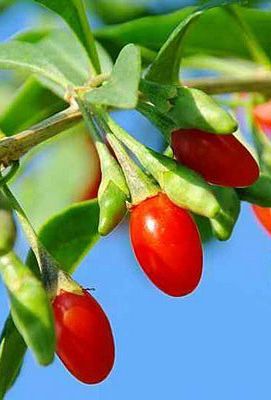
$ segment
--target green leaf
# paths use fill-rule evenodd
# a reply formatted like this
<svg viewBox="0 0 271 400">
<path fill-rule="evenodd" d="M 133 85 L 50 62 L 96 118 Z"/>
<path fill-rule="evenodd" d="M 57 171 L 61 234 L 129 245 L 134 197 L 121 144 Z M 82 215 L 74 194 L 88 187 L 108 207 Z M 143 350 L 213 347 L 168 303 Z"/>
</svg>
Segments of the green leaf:
<svg viewBox="0 0 271 400">
<path fill-rule="evenodd" d="M 37 50 L 43 53 L 46 58 L 47 62 L 56 67 L 69 83 L 71 86 L 82 86 L 89 78 L 89 71 L 91 67 L 87 54 L 84 48 L 73 34 L 69 31 L 57 30 L 55 29 L 40 37 L 40 40 L 36 39 L 34 46 Z M 60 97 L 64 97 L 66 91 L 64 90 L 46 77 L 42 76 L 40 79 L 43 86 L 46 86 Z M 19 40 L 24 43 L 29 39 L 30 31 L 29 34 L 25 36 L 21 34 L 19 36 Z"/>
<path fill-rule="evenodd" d="M 101 71 L 99 60 L 94 40 L 87 17 L 86 12 L 85 5 L 83 0 L 70 0 L 68 6 L 66 0 L 34 0 L 60 15 L 66 22 L 74 32 L 77 36 L 86 50 L 96 72 L 96 73 L 100 73 Z"/>
<path fill-rule="evenodd" d="M 123 48 L 118 57 L 108 81 L 102 86 L 92 90 L 86 94 L 85 98 L 89 103 L 100 104 L 122 108 L 135 108 L 137 103 L 138 95 L 138 90 L 141 68 L 141 63 L 139 51 L 132 43 Z"/>
<path fill-rule="evenodd" d="M 239 216 L 240 210 L 240 201 L 234 189 L 233 188 L 213 186 L 214 192 L 220 205 L 220 210 L 218 214 L 214 218 L 210 219 L 210 221 L 213 231 L 214 235 L 220 240 L 224 241 L 229 239 L 232 233 L 234 227 Z"/>
<path fill-rule="evenodd" d="M 34 226 L 38 230 L 50 216 L 60 212 L 65 208 L 84 197 L 89 186 L 98 185 L 99 173 L 100 175 L 98 156 L 88 137 L 82 122 L 71 129 L 33 150 L 25 158 L 25 163 L 23 163 L 19 171 L 22 171 L 22 175 L 17 178 L 13 185 L 13 189 L 20 201 L 25 211 L 29 215 Z M 40 153 L 42 149 L 42 158 Z"/>
<path fill-rule="evenodd" d="M 34 44 L 26 43 L 18 41 L 12 41 L 0 44 L 0 69 L 17 69 L 25 71 L 39 75 L 44 77 L 55 84 L 56 84 L 65 90 L 71 82 L 69 82 L 63 74 L 58 70 L 56 66 L 49 62 L 45 53 Z"/>
<path fill-rule="evenodd" d="M 1 12 L 5 11 L 5 9 L 12 5 L 15 1 L 16 0 L 0 0 L 0 10 Z"/>
<path fill-rule="evenodd" d="M 209 241 L 213 238 L 213 233 L 211 225 L 209 219 L 205 217 L 195 214 L 193 214 L 193 218 L 195 221 L 197 225 L 200 235 L 202 243 L 205 243 Z"/>
<path fill-rule="evenodd" d="M 177 97 L 171 101 L 173 103 L 173 107 L 166 116 L 172 119 L 178 128 L 188 129 L 189 128 L 195 128 L 212 133 L 223 134 L 229 134 L 234 132 L 237 128 L 237 122 L 232 116 L 216 103 L 214 99 L 203 92 L 197 89 L 183 87 L 179 88 Z"/>
<path fill-rule="evenodd" d="M 0 192 L 0 256 L 4 255 L 12 250 L 16 240 L 16 229 L 15 220 L 14 220 L 11 207 L 7 199 Z"/>
<path fill-rule="evenodd" d="M 28 29 L 20 31 L 13 36 L 12 37 L 13 40 L 25 42 L 30 43 L 38 43 L 38 42 L 46 37 L 54 31 L 56 31 L 56 28 L 49 27 L 47 26 L 43 27 L 37 26 L 39 27 L 35 27 Z"/>
<path fill-rule="evenodd" d="M 108 24 L 113 24 L 133 19 L 141 15 L 148 13 L 147 6 L 148 0 L 138 2 L 126 0 L 114 0 L 114 4 L 113 8 L 111 0 L 89 0 L 90 5 L 95 11 L 96 14 L 101 17 L 104 22 Z"/>
<path fill-rule="evenodd" d="M 177 86 L 173 85 L 166 85 L 141 79 L 140 81 L 139 90 L 145 94 L 148 98 L 152 104 L 156 106 L 156 108 L 160 113 L 165 114 L 169 111 L 171 107 L 170 100 L 177 96 Z"/>
<path fill-rule="evenodd" d="M 89 78 L 89 64 L 88 59 L 84 50 L 72 35 L 67 34 L 63 31 L 56 31 L 55 33 L 46 37 L 37 44 L 38 48 L 44 53 L 49 61 L 57 67 L 68 80 L 76 86 L 83 85 Z"/>
<path fill-rule="evenodd" d="M 127 208 L 126 203 L 128 199 L 128 195 L 119 188 L 111 179 L 99 197 L 100 216 L 99 225 L 99 233 L 102 235 L 106 235 L 110 233 L 123 219 L 127 212 Z"/>
<path fill-rule="evenodd" d="M 77 85 L 84 85 L 89 79 L 89 70 L 91 66 L 85 50 L 72 34 L 68 31 L 57 30 L 52 32 L 51 34 L 39 42 L 39 46 L 59 69 L 70 81 Z M 110 73 L 112 68 L 112 61 L 101 45 L 97 44 L 97 50 L 99 55 L 101 66 L 101 72 L 106 73 Z"/>
<path fill-rule="evenodd" d="M 66 107 L 66 103 L 46 88 L 33 76 L 26 80 L 26 81 L 18 90 L 12 100 L 7 106 L 4 111 L 0 116 L 0 129 L 4 132 L 6 136 L 10 136 L 28 128 L 33 125 L 41 121 L 62 110 Z"/>
<path fill-rule="evenodd" d="M 7 391 L 11 388 L 19 373 L 23 360 L 25 354 L 26 346 L 24 341 L 22 337 L 19 333 L 15 326 L 11 316 L 9 316 L 4 326 L 3 330 L 1 334 L 0 343 L 0 399 L 3 399 Z"/>
<path fill-rule="evenodd" d="M 76 86 L 83 86 L 89 79 L 89 72 L 91 65 L 86 52 L 84 48 L 71 31 L 68 31 L 56 29 L 49 29 L 39 35 L 35 33 L 35 30 L 29 30 L 21 33 L 15 36 L 15 40 L 30 43 L 34 40 L 36 48 L 46 54 L 46 59 L 58 69 L 69 82 Z M 110 73 L 112 69 L 112 61 L 111 59 L 101 45 L 97 44 L 97 48 L 101 63 L 101 68 L 103 73 Z M 52 91 L 59 97 L 63 97 L 65 93 L 62 88 L 43 77 L 40 77 L 41 85 Z"/>
<path fill-rule="evenodd" d="M 70 30 L 65 30 L 53 28 L 34 28 L 19 32 L 13 37 L 15 40 L 30 43 L 41 43 L 44 39 L 49 39 L 54 42 L 54 45 L 61 49 L 61 52 L 69 56 L 69 61 L 72 65 L 76 65 L 77 69 L 85 70 L 86 74 L 91 66 L 91 65 L 86 52 L 84 48 Z M 109 55 L 103 47 L 96 41 L 96 45 L 100 61 L 102 73 L 110 73 L 113 65 L 112 60 Z"/>
<path fill-rule="evenodd" d="M 19 260 L 15 254 L 10 253 L 0 258 L 0 272 L 3 280 L 7 288 L 10 301 L 11 313 L 13 321 L 28 347 L 32 350 L 36 358 L 40 364 L 45 365 L 51 363 L 54 357 L 55 345 L 55 330 L 52 311 L 48 296 L 41 282 L 30 269 Z"/>
<path fill-rule="evenodd" d="M 148 80 L 158 82 L 164 84 L 179 84 L 179 73 L 182 54 L 182 47 L 183 39 L 188 29 L 197 19 L 203 12 L 197 11 L 188 16 L 185 20 L 183 20 L 173 32 L 165 43 L 161 48 L 159 52 L 150 67 L 145 77 Z"/>
<path fill-rule="evenodd" d="M 110 53 L 114 59 L 122 47 L 129 43 L 133 43 L 153 50 L 159 50 L 170 34 L 178 25 L 179 23 L 197 9 L 193 7 L 189 7 L 176 12 L 160 16 L 151 16 L 145 17 L 128 22 L 107 27 L 101 28 L 95 31 L 95 36 L 100 43 L 102 43 L 109 53 Z M 155 29 L 155 27 L 159 27 L 159 29 Z"/>
<path fill-rule="evenodd" d="M 223 57 L 223 56 L 230 57 L 243 58 L 251 60 L 251 55 L 241 38 L 240 29 L 231 16 L 225 12 L 224 8 L 214 8 L 204 13 L 187 36 L 184 43 L 183 56 L 187 56 L 205 54 Z M 158 16 L 151 16 L 138 19 L 125 23 L 108 27 L 101 28 L 95 32 L 95 36 L 105 47 L 114 58 L 120 48 L 126 44 L 131 42 L 155 51 L 159 50 L 174 29 L 189 15 L 195 11 L 195 7 L 188 7 L 169 14 Z M 244 21 L 249 27 L 265 52 L 270 58 L 271 50 L 269 36 L 270 36 L 271 12 L 266 10 L 258 10 L 243 7 L 241 10 Z M 159 29 L 153 28 L 159 25 Z"/>
<path fill-rule="evenodd" d="M 240 199 L 244 201 L 264 207 L 271 207 L 271 179 L 269 176 L 261 174 L 258 180 L 252 185 L 248 187 L 236 189 L 237 192 Z"/>
<path fill-rule="evenodd" d="M 40 240 L 49 252 L 58 262 L 65 271 L 69 273 L 73 273 L 76 267 L 84 257 L 99 239 L 98 228 L 99 212 L 99 208 L 96 200 L 92 200 L 75 204 L 69 207 L 62 212 L 57 214 L 46 222 L 41 229 L 39 233 L 39 238 Z M 28 257 L 28 262 L 31 266 L 36 263 L 32 253 Z"/>
</svg>

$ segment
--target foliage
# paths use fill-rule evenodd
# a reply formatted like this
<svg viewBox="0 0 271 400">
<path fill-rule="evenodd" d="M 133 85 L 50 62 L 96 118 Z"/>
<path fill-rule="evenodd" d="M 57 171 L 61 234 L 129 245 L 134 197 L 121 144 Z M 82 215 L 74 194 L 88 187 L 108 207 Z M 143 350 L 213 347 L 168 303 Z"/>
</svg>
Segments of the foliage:
<svg viewBox="0 0 271 400">
<path fill-rule="evenodd" d="M 58 15 L 67 24 L 51 27 L 35 27 L 19 33 L 0 46 L 0 69 L 15 70 L 10 79 L 17 91 L 0 116 L 1 139 L 0 144 L 0 193 L 6 201 L 0 204 L 1 219 L 0 230 L 1 239 L 0 272 L 10 300 L 10 312 L 2 332 L 0 343 L 0 398 L 4 398 L 20 371 L 26 349 L 30 348 L 40 365 L 51 363 L 56 352 L 55 331 L 51 304 L 64 291 L 80 294 L 82 290 L 70 277 L 96 242 L 117 227 L 128 211 L 132 214 L 133 234 L 137 259 L 151 280 L 163 291 L 174 296 L 190 293 L 198 283 L 202 268 L 202 253 L 198 227 L 203 241 L 211 239 L 228 240 L 236 224 L 243 201 L 271 208 L 271 143 L 261 127 L 255 125 L 251 117 L 254 104 L 265 101 L 271 93 L 270 62 L 271 53 L 270 42 L 271 12 L 242 6 L 242 2 L 233 0 L 201 2 L 196 6 L 181 7 L 173 12 L 155 16 L 146 2 L 140 6 L 119 0 L 113 5 L 105 0 L 96 1 L 92 4 L 108 22 L 122 22 L 91 31 L 85 1 L 35 0 L 41 5 Z M 241 188 L 242 151 L 233 154 L 237 164 L 231 167 L 237 184 L 214 186 L 215 180 L 204 178 L 205 166 L 214 164 L 211 172 L 215 175 L 219 169 L 215 162 L 231 157 L 226 145 L 197 172 L 177 156 L 173 138 L 185 131 L 194 142 L 193 132 L 204 131 L 211 140 L 234 136 L 239 124 L 234 115 L 236 105 L 243 106 L 250 121 L 260 169 L 252 156 L 247 173 L 254 179 L 250 186 Z M 124 110 L 135 109 L 151 121 L 162 134 L 168 147 L 163 154 L 143 145 L 116 123 L 109 114 L 115 108 Z M 255 79 L 253 90 L 245 99 L 238 95 L 230 96 L 226 108 L 224 98 L 210 96 L 214 83 L 218 84 L 217 74 L 222 70 L 228 76 L 216 90 L 231 92 L 229 77 L 238 85 L 237 92 L 250 92 L 247 81 Z M 13 250 L 16 232 L 11 207 L 16 213 L 31 246 L 24 264 Z M 197 88 L 197 81 L 180 80 L 180 73 L 190 68 L 209 69 L 216 78 L 204 80 L 208 93 Z M 139 212 L 148 203 L 159 209 L 159 216 L 147 235 L 148 218 Z M 84 188 L 91 173 L 95 174 L 95 186 L 87 199 L 74 195 Z M 184 255 L 186 269 L 172 259 L 171 244 Z M 21 165 L 12 186 L 20 201 L 10 192 L 9 183 L 19 157 Z M 176 225 L 179 237 L 169 228 L 175 224 L 174 213 L 186 223 L 186 229 L 182 224 Z M 135 215 L 141 215 L 144 227 L 140 230 Z M 179 240 L 190 229 L 191 240 Z M 36 147 L 40 143 L 63 132 L 59 137 Z M 240 68 L 246 65 L 246 74 L 240 78 Z M 162 219 L 170 209 L 170 221 Z M 241 139 L 236 149 L 245 148 Z M 162 243 L 157 243 L 157 237 L 164 238 Z M 7 7 L 9 2 L 2 2 L 1 7 Z M 109 4 L 113 14 L 107 15 Z M 96 157 L 96 165 L 88 162 Z M 173 288 L 176 282 L 179 286 L 177 292 Z M 163 270 L 164 265 L 168 266 L 166 275 Z M 38 234 L 34 230 L 42 224 Z M 159 272 L 158 280 L 153 271 Z M 92 151 L 86 150 L 89 143 Z"/>
</svg>

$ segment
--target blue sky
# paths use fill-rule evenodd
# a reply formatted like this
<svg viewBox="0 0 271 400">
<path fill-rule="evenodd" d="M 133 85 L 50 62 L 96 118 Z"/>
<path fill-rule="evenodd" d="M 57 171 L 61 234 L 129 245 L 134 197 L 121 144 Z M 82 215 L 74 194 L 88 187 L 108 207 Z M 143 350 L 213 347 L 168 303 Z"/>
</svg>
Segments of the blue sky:
<svg viewBox="0 0 271 400">
<path fill-rule="evenodd" d="M 110 400 L 166 399 L 209 400 L 270 399 L 271 391 L 270 371 L 271 349 L 270 339 L 271 335 L 270 310 L 271 298 L 271 263 L 270 256 L 271 240 L 256 223 L 248 206 L 243 208 L 241 217 L 231 240 L 226 243 L 213 243 L 206 246 L 204 275 L 198 290 L 190 297 L 175 299 L 165 296 L 147 281 L 137 265 L 130 248 L 127 228 L 125 224 L 113 234 L 99 242 L 80 267 L 75 276 L 82 285 L 96 287 L 95 296 L 102 305 L 110 318 L 114 330 L 117 353 L 115 367 L 111 375 L 103 384 L 96 386 L 82 385 L 69 375 L 57 358 L 51 366 L 44 368 L 37 366 L 31 355 L 27 355 L 22 373 L 16 384 L 7 397 L 12 400 L 27 400 L 29 396 L 43 400 L 50 398 Z M 1 320 L 4 319 L 6 298 L 0 286 Z"/>
<path fill-rule="evenodd" d="M 84 286 L 97 288 L 94 294 L 110 318 L 115 335 L 117 355 L 114 370 L 105 382 L 96 386 L 83 385 L 70 376 L 57 358 L 51 366 L 45 368 L 37 366 L 31 354 L 27 354 L 25 364 L 17 383 L 7 396 L 8 400 L 46 399 L 109 400 L 166 400 L 241 400 L 270 399 L 271 395 L 271 324 L 270 320 L 271 296 L 271 239 L 256 222 L 248 205 L 243 205 L 241 216 L 231 240 L 225 243 L 214 242 L 207 245 L 205 251 L 204 275 L 198 289 L 193 295 L 178 299 L 165 296 L 148 282 L 137 264 L 130 249 L 127 225 L 123 224 L 117 231 L 97 244 L 75 274 L 76 279 Z M 14 9 L 4 20 L 0 19 L 2 40 L 8 35 L 32 21 L 32 15 L 24 4 L 18 11 Z M 139 132 L 141 127 L 136 113 L 128 114 L 118 114 L 117 118 L 130 130 L 135 129 Z M 0 281 L 1 324 L 7 313 L 7 302 L 4 288 Z M 147 132 L 142 130 L 141 135 L 146 137 Z M 152 143 L 154 135 L 147 139 Z"/>
</svg>

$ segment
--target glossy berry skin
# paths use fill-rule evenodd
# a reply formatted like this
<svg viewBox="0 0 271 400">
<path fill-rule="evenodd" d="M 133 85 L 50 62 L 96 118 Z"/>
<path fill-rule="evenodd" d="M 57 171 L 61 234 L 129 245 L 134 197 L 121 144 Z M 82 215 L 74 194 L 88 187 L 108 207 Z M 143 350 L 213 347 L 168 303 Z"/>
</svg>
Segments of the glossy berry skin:
<svg viewBox="0 0 271 400">
<path fill-rule="evenodd" d="M 270 235 L 271 233 L 271 208 L 267 208 L 258 206 L 257 205 L 253 205 L 252 208 L 258 220 L 261 224 L 267 231 Z"/>
<path fill-rule="evenodd" d="M 271 100 L 265 103 L 261 104 L 260 104 L 254 107 L 253 112 L 254 119 L 255 121 L 264 132 L 271 136 Z"/>
<path fill-rule="evenodd" d="M 53 300 L 53 307 L 55 320 L 57 343 L 57 353 L 61 360 L 72 375 L 82 382 L 89 384 L 94 384 L 103 381 L 108 375 L 113 367 L 114 359 L 114 340 L 109 322 L 104 312 L 101 307 L 91 295 L 87 291 L 83 291 L 83 295 L 63 291 Z"/>
<path fill-rule="evenodd" d="M 190 214 L 185 210 L 174 205 L 165 194 L 160 193 L 154 197 L 149 198 L 132 208 L 131 212 L 130 227 L 130 236 L 133 249 L 137 259 L 141 267 L 152 282 L 161 290 L 167 294 L 173 296 L 183 296 L 192 292 L 197 286 L 201 278 L 203 258 L 201 242 L 197 227 Z"/>
<path fill-rule="evenodd" d="M 259 168 L 257 163 L 249 152 L 238 140 L 234 135 L 217 135 L 193 129 L 188 130 L 177 130 L 172 133 L 172 146 L 175 158 L 181 163 L 197 172 L 209 182 L 218 185 L 228 187 L 245 187 L 251 185 L 258 179 L 259 173 Z"/>
</svg>

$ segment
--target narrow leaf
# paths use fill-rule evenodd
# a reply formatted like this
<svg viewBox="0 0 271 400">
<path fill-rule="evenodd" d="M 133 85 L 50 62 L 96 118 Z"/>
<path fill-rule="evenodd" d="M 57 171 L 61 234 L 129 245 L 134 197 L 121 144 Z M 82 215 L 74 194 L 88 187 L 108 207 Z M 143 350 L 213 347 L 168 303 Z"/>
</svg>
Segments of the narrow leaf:
<svg viewBox="0 0 271 400">
<path fill-rule="evenodd" d="M 22 32 L 15 36 L 15 40 L 18 41 L 30 43 L 34 40 L 36 48 L 43 52 L 46 56 L 47 61 L 54 65 L 62 74 L 70 82 L 77 86 L 82 86 L 89 80 L 89 72 L 91 68 L 91 63 L 85 50 L 81 43 L 77 39 L 75 35 L 69 30 L 52 29 L 46 31 L 38 36 L 34 30 L 30 30 Z M 97 44 L 97 48 L 101 64 L 101 69 L 103 73 L 110 73 L 112 68 L 112 61 L 101 45 Z M 59 97 L 63 97 L 65 94 L 62 89 L 51 81 L 43 77 L 39 79 L 42 85 L 52 91 Z"/>
<path fill-rule="evenodd" d="M 11 388 L 13 384 L 16 379 L 21 367 L 25 353 L 26 346 L 24 341 L 22 337 L 19 333 L 15 326 L 11 316 L 9 316 L 5 324 L 1 335 L 0 342 L 0 399 L 3 399 L 7 391 Z"/>
<path fill-rule="evenodd" d="M 210 221 L 214 234 L 219 240 L 223 241 L 229 239 L 239 216 L 240 210 L 240 201 L 234 189 L 234 188 L 213 186 L 214 193 L 215 193 L 220 206 L 220 210 L 218 214 L 214 218 L 210 219 Z"/>
<path fill-rule="evenodd" d="M 76 267 L 84 257 L 99 239 L 98 229 L 99 211 L 98 205 L 96 200 L 92 200 L 85 202 L 76 204 L 69 207 L 65 210 L 48 220 L 41 229 L 39 235 L 40 240 L 53 257 L 56 259 L 66 272 L 73 273 Z M 33 254 L 30 254 L 27 263 L 32 266 L 35 261 Z"/>
<path fill-rule="evenodd" d="M 55 331 L 52 311 L 47 294 L 40 280 L 34 275 L 32 271 L 17 258 L 15 254 L 10 253 L 0 258 L 0 272 L 3 280 L 7 288 L 10 301 L 12 319 L 27 345 L 33 352 L 36 358 L 40 364 L 46 365 L 52 362 L 54 356 L 55 346 Z"/>
<path fill-rule="evenodd" d="M 248 202 L 254 204 L 264 207 L 271 207 L 271 179 L 269 176 L 265 175 L 262 174 L 256 182 L 252 185 L 248 187 L 236 189 L 237 192 L 240 199 Z"/>
<path fill-rule="evenodd" d="M 62 110 L 66 107 L 66 103 L 46 88 L 33 76 L 26 80 L 26 82 L 20 87 L 12 100 L 8 105 L 0 117 L 0 129 L 4 132 L 6 136 L 10 136 L 32 126 L 58 112 Z"/>
<path fill-rule="evenodd" d="M 120 24 L 100 28 L 95 32 L 95 36 L 98 41 L 103 44 L 114 59 L 122 47 L 129 43 L 133 43 L 140 46 L 153 50 L 158 51 L 167 39 L 171 33 L 179 24 L 183 20 L 197 9 L 194 7 L 187 7 L 176 12 L 164 15 L 148 16 Z M 154 28 L 159 26 L 159 30 Z"/>
<path fill-rule="evenodd" d="M 56 66 L 52 64 L 48 61 L 45 53 L 34 44 L 27 43 L 14 41 L 11 41 L 6 43 L 0 44 L 0 69 L 18 69 L 37 74 L 46 78 L 60 86 L 65 90 L 70 83 L 65 77 L 57 68 Z"/>
<path fill-rule="evenodd" d="M 77 125 L 41 146 L 45 157 L 40 157 L 40 153 L 33 149 L 27 156 L 26 163 L 21 166 L 20 170 L 27 168 L 27 172 L 21 177 L 19 176 L 14 185 L 14 190 L 22 205 L 27 214 L 31 216 L 31 220 L 37 231 L 51 216 L 55 215 L 76 201 L 78 201 L 86 195 L 88 188 L 92 188 L 96 192 L 100 174 L 98 156 L 94 146 L 88 138 L 83 124 L 77 124 Z"/>
<path fill-rule="evenodd" d="M 193 214 L 193 218 L 197 225 L 200 235 L 202 243 L 204 243 L 208 242 L 213 238 L 213 234 L 211 225 L 209 219 L 205 217 L 201 216 L 197 214 Z"/>
<path fill-rule="evenodd" d="M 147 73 L 145 78 L 148 80 L 158 82 L 164 84 L 170 84 L 179 83 L 179 72 L 182 54 L 182 45 L 184 36 L 191 24 L 195 22 L 202 12 L 200 11 L 196 11 L 183 20 L 173 32 L 165 43 L 160 50 L 154 61 L 151 65 Z"/>
<path fill-rule="evenodd" d="M 244 45 L 244 41 L 240 37 L 240 29 L 229 14 L 227 14 L 223 8 L 214 8 L 203 14 L 184 41 L 183 56 L 202 55 L 206 54 L 220 57 L 232 57 L 251 60 L 251 54 Z M 131 42 L 152 50 L 158 51 L 165 42 L 173 30 L 189 15 L 195 11 L 195 7 L 187 7 L 175 12 L 163 15 L 145 17 L 121 24 L 103 27 L 95 32 L 95 36 L 105 47 L 114 58 L 120 49 L 120 48 Z M 271 57 L 270 36 L 271 11 L 263 10 L 242 7 L 242 17 L 253 33 L 267 55 Z M 155 29 L 158 25 L 160 29 Z"/>
<path fill-rule="evenodd" d="M 178 94 L 176 98 L 172 100 L 172 109 L 168 112 L 167 116 L 172 119 L 177 127 L 185 129 L 194 128 L 213 133 L 222 134 L 226 134 L 233 133 L 237 128 L 237 123 L 235 119 L 217 103 L 212 97 L 197 89 L 182 87 L 178 89 Z"/>
<path fill-rule="evenodd" d="M 66 22 L 74 32 L 85 48 L 93 65 L 94 69 L 97 74 L 101 72 L 100 64 L 95 44 L 93 35 L 91 31 L 89 23 L 87 18 L 85 5 L 83 0 L 70 0 L 67 5 L 67 0 L 34 0 L 60 15 Z"/>
<path fill-rule="evenodd" d="M 76 65 L 87 73 L 90 67 L 91 67 L 91 63 L 88 57 L 86 50 L 73 34 L 70 30 L 66 30 L 55 28 L 34 28 L 21 31 L 13 37 L 16 41 L 20 41 L 30 43 L 34 43 L 39 44 L 45 39 L 50 39 L 60 48 L 62 48 L 62 52 L 66 52 L 67 55 L 69 55 L 69 60 L 72 64 Z M 101 65 L 101 73 L 110 73 L 113 65 L 112 60 L 106 50 L 97 42 L 96 45 L 99 58 Z"/>
</svg>

